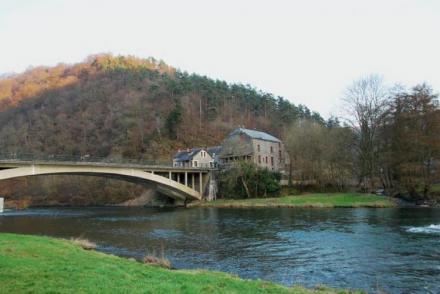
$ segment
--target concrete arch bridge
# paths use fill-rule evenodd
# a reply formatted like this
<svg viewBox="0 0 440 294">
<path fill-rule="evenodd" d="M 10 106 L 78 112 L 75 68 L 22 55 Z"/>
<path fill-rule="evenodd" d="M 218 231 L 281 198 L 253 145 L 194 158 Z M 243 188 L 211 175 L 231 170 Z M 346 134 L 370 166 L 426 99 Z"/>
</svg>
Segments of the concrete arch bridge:
<svg viewBox="0 0 440 294">
<path fill-rule="evenodd" d="M 185 168 L 160 165 L 125 164 L 94 162 L 56 162 L 44 161 L 4 160 L 0 159 L 0 181 L 3 180 L 29 176 L 48 175 L 85 175 L 115 178 L 128 181 L 155 187 L 157 191 L 176 200 L 185 201 L 201 200 L 205 192 L 209 190 L 208 186 L 211 176 L 212 169 L 206 168 Z"/>
</svg>

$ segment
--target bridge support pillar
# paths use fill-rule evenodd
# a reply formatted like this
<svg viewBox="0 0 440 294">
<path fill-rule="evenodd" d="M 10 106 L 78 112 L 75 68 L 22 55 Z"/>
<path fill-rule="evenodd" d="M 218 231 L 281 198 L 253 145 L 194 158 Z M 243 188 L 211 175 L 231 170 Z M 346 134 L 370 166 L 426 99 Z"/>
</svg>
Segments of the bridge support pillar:
<svg viewBox="0 0 440 294">
<path fill-rule="evenodd" d="M 188 174 L 189 173 L 185 172 L 185 186 L 188 186 Z"/>
<path fill-rule="evenodd" d="M 172 180 L 172 174 L 170 170 L 169 173 L 169 179 Z"/>
<path fill-rule="evenodd" d="M 199 173 L 199 192 L 202 198 L 203 192 L 203 178 L 202 173 Z"/>
<path fill-rule="evenodd" d="M 192 184 L 191 188 L 194 189 L 195 187 L 195 175 L 193 172 L 191 175 L 192 183 Z"/>
</svg>

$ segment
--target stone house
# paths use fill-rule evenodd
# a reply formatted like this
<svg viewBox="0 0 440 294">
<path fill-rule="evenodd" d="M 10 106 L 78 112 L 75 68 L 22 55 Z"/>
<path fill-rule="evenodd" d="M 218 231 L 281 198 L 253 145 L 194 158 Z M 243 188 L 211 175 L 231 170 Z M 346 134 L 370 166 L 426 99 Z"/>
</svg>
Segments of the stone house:
<svg viewBox="0 0 440 294">
<path fill-rule="evenodd" d="M 238 161 L 245 161 L 252 162 L 262 168 L 266 168 L 273 171 L 284 171 L 288 162 L 288 157 L 283 144 L 278 138 L 264 132 L 242 128 L 237 128 L 229 134 L 227 138 L 223 141 L 220 156 L 220 162 L 226 166 Z"/>
</svg>

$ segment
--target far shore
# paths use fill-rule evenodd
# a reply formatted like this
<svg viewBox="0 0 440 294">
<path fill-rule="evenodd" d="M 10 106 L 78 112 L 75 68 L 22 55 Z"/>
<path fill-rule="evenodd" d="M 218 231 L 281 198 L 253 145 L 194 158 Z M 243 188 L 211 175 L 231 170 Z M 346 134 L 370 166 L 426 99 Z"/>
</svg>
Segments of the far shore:
<svg viewBox="0 0 440 294">
<path fill-rule="evenodd" d="M 315 194 L 295 195 L 278 197 L 266 198 L 238 199 L 219 199 L 211 202 L 201 201 L 189 204 L 188 207 L 207 207 L 230 208 L 253 208 L 264 207 L 287 208 L 387 208 L 399 206 L 397 199 L 385 196 L 381 196 L 372 194 L 352 193 L 313 193 Z"/>
</svg>

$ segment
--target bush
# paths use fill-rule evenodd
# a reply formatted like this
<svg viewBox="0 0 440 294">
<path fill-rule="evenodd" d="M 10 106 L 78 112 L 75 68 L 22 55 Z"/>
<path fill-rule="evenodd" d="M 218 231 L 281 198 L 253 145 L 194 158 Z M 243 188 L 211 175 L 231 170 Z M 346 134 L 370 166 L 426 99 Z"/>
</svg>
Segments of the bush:
<svg viewBox="0 0 440 294">
<path fill-rule="evenodd" d="M 266 169 L 259 168 L 255 164 L 246 162 L 240 162 L 232 167 L 224 170 L 219 175 L 219 198 L 255 198 L 271 196 L 278 196 L 280 189 L 280 184 L 281 174 L 278 172 L 273 172 Z"/>
</svg>

